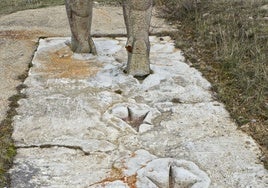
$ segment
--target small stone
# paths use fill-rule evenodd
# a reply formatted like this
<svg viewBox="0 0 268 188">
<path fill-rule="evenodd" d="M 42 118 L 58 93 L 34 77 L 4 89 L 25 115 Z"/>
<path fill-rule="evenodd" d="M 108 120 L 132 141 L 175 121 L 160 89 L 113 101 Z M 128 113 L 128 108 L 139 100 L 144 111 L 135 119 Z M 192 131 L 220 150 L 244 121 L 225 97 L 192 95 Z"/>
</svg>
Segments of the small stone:
<svg viewBox="0 0 268 188">
<path fill-rule="evenodd" d="M 126 118 L 128 115 L 128 109 L 124 106 L 118 106 L 114 108 L 113 108 L 111 112 L 113 115 L 121 119 Z"/>
<path fill-rule="evenodd" d="M 268 11 L 268 4 L 261 6 L 260 9 L 266 11 Z"/>
<path fill-rule="evenodd" d="M 205 13 L 201 16 L 203 16 L 203 18 L 205 18 L 209 16 L 211 14 L 209 13 Z"/>
<path fill-rule="evenodd" d="M 252 119 L 251 121 L 252 123 L 256 123 L 258 121 L 256 119 Z"/>
<path fill-rule="evenodd" d="M 149 124 L 142 124 L 141 126 L 140 124 L 139 131 L 140 133 L 144 133 L 152 129 L 154 126 Z"/>
</svg>

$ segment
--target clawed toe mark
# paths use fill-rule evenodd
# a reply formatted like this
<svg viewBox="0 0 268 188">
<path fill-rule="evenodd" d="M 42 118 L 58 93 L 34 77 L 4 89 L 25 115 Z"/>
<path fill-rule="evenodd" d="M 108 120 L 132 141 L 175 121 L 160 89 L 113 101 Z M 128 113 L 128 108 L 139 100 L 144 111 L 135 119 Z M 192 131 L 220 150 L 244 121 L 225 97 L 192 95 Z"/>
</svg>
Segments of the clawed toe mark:
<svg viewBox="0 0 268 188">
<path fill-rule="evenodd" d="M 149 113 L 149 111 L 147 112 L 143 115 L 139 117 L 135 116 L 132 110 L 128 107 L 127 108 L 128 112 L 128 116 L 125 118 L 123 118 L 121 119 L 130 125 L 138 132 L 139 132 L 140 125 L 143 124 L 143 123 L 145 119 Z"/>
</svg>

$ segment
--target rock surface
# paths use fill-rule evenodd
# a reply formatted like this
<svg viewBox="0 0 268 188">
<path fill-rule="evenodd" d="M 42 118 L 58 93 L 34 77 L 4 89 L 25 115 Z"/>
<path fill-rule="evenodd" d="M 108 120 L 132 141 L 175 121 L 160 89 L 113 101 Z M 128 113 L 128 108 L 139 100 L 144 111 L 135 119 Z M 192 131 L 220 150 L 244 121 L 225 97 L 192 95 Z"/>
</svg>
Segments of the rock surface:
<svg viewBox="0 0 268 188">
<path fill-rule="evenodd" d="M 204 80 L 199 72 L 185 64 L 182 53 L 174 47 L 173 41 L 168 37 L 159 38 L 152 37 L 151 62 L 154 73 L 141 82 L 122 73 L 127 60 L 124 48 L 126 38 L 95 38 L 99 56 L 72 54 L 65 43 L 69 38 L 53 38 L 41 40 L 33 61 L 34 65 L 25 83 L 29 87 L 23 91 L 29 97 L 20 101 L 19 115 L 14 118 L 14 138 L 19 151 L 10 172 L 12 180 L 12 187 L 104 187 L 140 187 L 144 185 L 177 187 L 183 185 L 195 187 L 252 187 L 263 188 L 268 186 L 268 172 L 263 167 L 258 158 L 261 154 L 254 140 L 238 130 L 223 105 L 213 99 L 208 81 Z M 70 36 L 66 13 L 63 6 L 23 11 L 0 17 L 0 84 L 1 88 L 0 99 L 0 118 L 2 119 L 8 107 L 8 98 L 16 93 L 16 86 L 21 83 L 16 77 L 25 72 L 35 50 L 39 37 Z M 126 34 L 121 7 L 98 7 L 94 9 L 93 34 L 101 36 L 109 34 L 119 35 Z M 162 20 L 153 17 L 151 32 L 159 32 L 173 29 Z"/>
<path fill-rule="evenodd" d="M 71 36 L 66 11 L 64 6 L 57 6 L 46 8 L 21 11 L 8 15 L 0 16 L 0 87 L 1 91 L 0 96 L 0 122 L 4 119 L 7 111 L 9 102 L 8 98 L 17 93 L 16 87 L 21 83 L 17 76 L 24 74 L 27 69 L 33 54 L 36 49 L 38 40 L 39 37 L 64 36 Z M 123 12 L 122 7 L 115 7 L 95 5 L 93 13 L 94 14 L 93 19 L 92 31 L 93 35 L 101 36 L 106 35 L 126 35 L 126 30 L 123 17 Z M 150 33 L 156 33 L 174 30 L 170 25 L 166 24 L 163 19 L 156 18 L 155 13 L 152 19 Z"/>
<path fill-rule="evenodd" d="M 185 63 L 181 51 L 174 48 L 174 42 L 168 37 L 151 37 L 151 66 L 153 73 L 144 80 L 140 81 L 123 73 L 127 59 L 124 47 L 127 38 L 94 38 L 99 56 L 94 56 L 90 54 L 73 54 L 67 45 L 69 38 L 53 38 L 41 39 L 36 53 L 32 61 L 33 65 L 25 82 L 28 87 L 22 91 L 29 97 L 19 101 L 18 115 L 14 119 L 14 131 L 13 135 L 18 151 L 13 167 L 10 171 L 13 187 L 134 187 L 191 187 L 195 188 L 216 187 L 256 187 L 263 188 L 268 186 L 268 172 L 264 168 L 258 158 L 261 154 L 257 145 L 249 136 L 237 130 L 228 113 L 222 104 L 213 99 L 209 82 L 205 80 L 199 72 Z"/>
</svg>

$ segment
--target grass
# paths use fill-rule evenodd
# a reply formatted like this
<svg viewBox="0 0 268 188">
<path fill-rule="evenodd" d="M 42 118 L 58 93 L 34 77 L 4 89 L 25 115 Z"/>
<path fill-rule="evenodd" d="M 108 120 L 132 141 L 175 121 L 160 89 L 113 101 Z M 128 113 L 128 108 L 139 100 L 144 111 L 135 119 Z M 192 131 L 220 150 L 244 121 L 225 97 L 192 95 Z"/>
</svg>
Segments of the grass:
<svg viewBox="0 0 268 188">
<path fill-rule="evenodd" d="M 213 85 L 213 90 L 217 93 L 218 99 L 224 103 L 233 118 L 238 124 L 240 128 L 252 136 L 261 146 L 265 155 L 262 159 L 268 169 L 268 59 L 268 21 L 263 18 L 268 17 L 268 11 L 259 9 L 263 4 L 268 4 L 268 0 L 170 0 L 155 0 L 156 4 L 160 6 L 160 16 L 165 17 L 178 26 L 179 32 L 171 34 L 176 42 L 177 47 L 182 49 L 187 58 Z M 15 109 L 18 105 L 17 102 L 20 98 L 26 96 L 16 95 L 10 99 L 11 103 L 6 119 L 0 123 L 0 187 L 4 187 L 8 179 L 4 174 L 12 162 L 12 158 L 16 152 L 11 138 L 12 130 L 12 118 L 16 113 Z M 64 4 L 64 0 L 1 0 L 0 5 L 0 15 L 7 14 L 21 10 L 51 6 Z M 119 4 L 121 0 L 99 0 L 100 3 Z M 22 87 L 18 87 L 18 94 L 21 88 Z M 22 76 L 22 81 L 26 76 Z"/>
<path fill-rule="evenodd" d="M 16 150 L 13 141 L 11 137 L 13 129 L 12 126 L 13 118 L 16 114 L 17 116 L 16 108 L 19 106 L 18 101 L 21 99 L 27 97 L 19 92 L 22 89 L 26 87 L 23 85 L 19 85 L 17 88 L 17 94 L 9 98 L 9 109 L 6 114 L 6 118 L 0 123 L 0 187 L 4 187 L 6 184 L 8 180 L 8 178 L 5 173 L 10 167 L 12 164 L 12 160 L 13 158 L 16 154 Z"/>
<path fill-rule="evenodd" d="M 0 3 L 0 15 L 8 14 L 23 10 L 30 9 L 42 8 L 44 7 L 60 5 L 64 5 L 64 0 L 1 0 Z M 121 1 L 122 0 L 95 0 L 98 2 L 102 4 L 119 5 Z"/>
<path fill-rule="evenodd" d="M 185 55 L 192 64 L 203 73 L 206 78 L 212 83 L 213 89 L 217 94 L 219 100 L 225 104 L 232 117 L 237 123 L 240 129 L 244 130 L 254 138 L 261 146 L 265 155 L 262 160 L 268 170 L 268 23 L 267 19 L 268 15 L 268 10 L 263 10 L 259 7 L 268 4 L 268 0 L 219 0 L 215 1 L 211 0 L 204 0 L 200 1 L 194 0 L 168 0 L 161 1 L 162 5 L 160 15 L 168 19 L 178 25 L 179 32 L 174 34 L 173 37 L 176 41 L 177 47 L 182 49 Z"/>
<path fill-rule="evenodd" d="M 47 7 L 49 6 L 62 5 L 64 4 L 64 0 L 1 0 L 0 3 L 0 15 L 13 13 L 14 12 L 28 9 L 39 8 Z"/>
</svg>

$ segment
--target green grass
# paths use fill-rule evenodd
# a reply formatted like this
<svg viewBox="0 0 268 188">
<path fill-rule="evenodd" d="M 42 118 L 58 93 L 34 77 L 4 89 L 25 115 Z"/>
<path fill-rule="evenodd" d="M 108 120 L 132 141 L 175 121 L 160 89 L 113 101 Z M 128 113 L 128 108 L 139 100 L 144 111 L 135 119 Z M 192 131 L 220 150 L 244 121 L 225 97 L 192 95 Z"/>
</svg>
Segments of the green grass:
<svg viewBox="0 0 268 188">
<path fill-rule="evenodd" d="M 16 109 L 18 106 L 18 100 L 26 97 L 20 93 L 9 98 L 10 103 L 9 105 L 9 109 L 7 112 L 6 117 L 0 124 L 0 187 L 4 187 L 6 184 L 8 180 L 8 178 L 5 173 L 10 167 L 12 164 L 12 160 L 16 153 L 16 150 L 13 141 L 11 137 L 13 129 L 12 126 L 13 117 L 17 114 Z M 18 93 L 20 92 L 20 89 L 18 89 Z"/>
<path fill-rule="evenodd" d="M 178 25 L 179 32 L 174 34 L 177 46 L 183 50 L 186 56 L 193 64 L 193 66 L 199 69 L 213 85 L 213 90 L 217 92 L 219 100 L 223 102 L 226 106 L 231 115 L 238 124 L 240 128 L 252 136 L 261 145 L 266 156 L 263 160 L 268 169 L 268 21 L 266 20 L 268 16 L 268 10 L 260 10 L 261 5 L 268 4 L 268 0 L 219 0 L 215 1 L 211 0 L 204 0 L 200 1 L 194 0 L 165 0 L 161 9 L 161 15 Z"/>
</svg>

